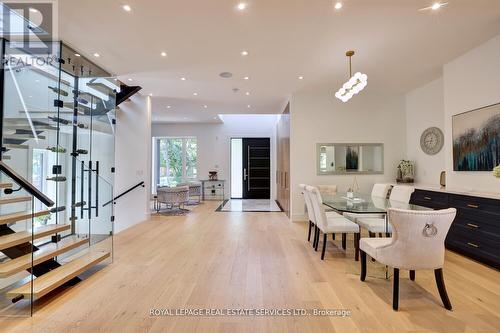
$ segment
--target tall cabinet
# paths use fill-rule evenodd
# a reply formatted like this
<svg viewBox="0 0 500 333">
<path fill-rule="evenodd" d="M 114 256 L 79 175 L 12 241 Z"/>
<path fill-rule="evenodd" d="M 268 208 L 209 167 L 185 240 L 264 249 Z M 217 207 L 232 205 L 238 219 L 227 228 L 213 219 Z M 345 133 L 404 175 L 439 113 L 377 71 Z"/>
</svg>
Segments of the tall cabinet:
<svg viewBox="0 0 500 333">
<path fill-rule="evenodd" d="M 280 118 L 277 127 L 277 169 L 276 173 L 277 191 L 277 200 L 279 204 L 288 217 L 290 217 L 290 105 L 288 104 Z"/>
</svg>

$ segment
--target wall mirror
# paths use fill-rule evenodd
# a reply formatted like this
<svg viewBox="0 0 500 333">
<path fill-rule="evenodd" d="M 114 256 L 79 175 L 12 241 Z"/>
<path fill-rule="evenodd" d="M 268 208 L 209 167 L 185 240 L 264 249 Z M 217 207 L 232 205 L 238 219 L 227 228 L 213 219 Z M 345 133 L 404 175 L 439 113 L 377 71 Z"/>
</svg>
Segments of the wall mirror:
<svg viewBox="0 0 500 333">
<path fill-rule="evenodd" d="M 359 174 L 382 174 L 384 171 L 384 153 L 383 144 L 379 143 L 321 143 L 317 145 L 317 175 L 324 175 Z"/>
</svg>

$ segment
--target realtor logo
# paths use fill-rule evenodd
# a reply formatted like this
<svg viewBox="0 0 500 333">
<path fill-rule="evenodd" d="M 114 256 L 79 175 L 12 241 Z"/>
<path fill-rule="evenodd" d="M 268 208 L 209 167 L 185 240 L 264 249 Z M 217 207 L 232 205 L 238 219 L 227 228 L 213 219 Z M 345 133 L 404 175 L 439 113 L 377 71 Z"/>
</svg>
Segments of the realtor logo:
<svg viewBox="0 0 500 333">
<path fill-rule="evenodd" d="M 32 55 L 45 56 L 58 52 L 58 45 L 53 41 L 57 41 L 56 30 L 57 25 L 55 20 L 57 5 L 55 1 L 12 2 L 3 0 L 0 4 L 0 18 L 1 22 L 0 27 L 0 36 L 10 42 L 10 48 L 15 48 Z"/>
</svg>

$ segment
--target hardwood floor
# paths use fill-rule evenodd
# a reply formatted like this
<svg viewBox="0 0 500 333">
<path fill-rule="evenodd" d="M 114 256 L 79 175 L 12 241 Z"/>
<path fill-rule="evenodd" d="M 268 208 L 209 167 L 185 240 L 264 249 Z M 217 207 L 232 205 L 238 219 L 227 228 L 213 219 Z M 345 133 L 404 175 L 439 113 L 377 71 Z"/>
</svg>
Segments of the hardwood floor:
<svg viewBox="0 0 500 333">
<path fill-rule="evenodd" d="M 232 213 L 214 212 L 219 203 L 207 202 L 197 207 L 188 207 L 194 211 L 186 216 L 171 217 L 157 216 L 116 236 L 114 262 L 88 277 L 85 281 L 38 302 L 34 318 L 0 319 L 1 332 L 252 332 L 496 332 L 500 326 L 500 273 L 450 252 L 446 256 L 444 272 L 448 291 L 454 310 L 450 312 L 442 307 L 432 271 L 417 271 L 415 282 L 410 281 L 408 271 L 401 271 L 399 313 L 392 310 L 392 280 L 370 277 L 370 268 L 366 282 L 360 282 L 356 270 L 359 263 L 354 263 L 352 251 L 348 251 L 348 258 L 340 248 L 339 237 L 335 243 L 328 246 L 325 261 L 320 261 L 320 252 L 314 252 L 307 240 L 307 227 L 305 223 L 290 223 L 282 213 Z M 314 308 L 347 309 L 352 312 L 349 317 L 154 317 L 150 316 L 150 308 L 285 308 L 310 309 Z"/>
</svg>

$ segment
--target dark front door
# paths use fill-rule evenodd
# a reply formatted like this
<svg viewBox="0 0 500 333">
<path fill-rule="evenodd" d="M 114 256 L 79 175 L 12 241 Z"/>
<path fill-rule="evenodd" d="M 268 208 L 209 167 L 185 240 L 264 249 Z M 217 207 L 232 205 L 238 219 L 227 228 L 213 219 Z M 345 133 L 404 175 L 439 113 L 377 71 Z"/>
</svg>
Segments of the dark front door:
<svg viewBox="0 0 500 333">
<path fill-rule="evenodd" d="M 243 199 L 270 199 L 270 187 L 271 183 L 270 174 L 270 138 L 244 138 L 243 141 Z"/>
</svg>

